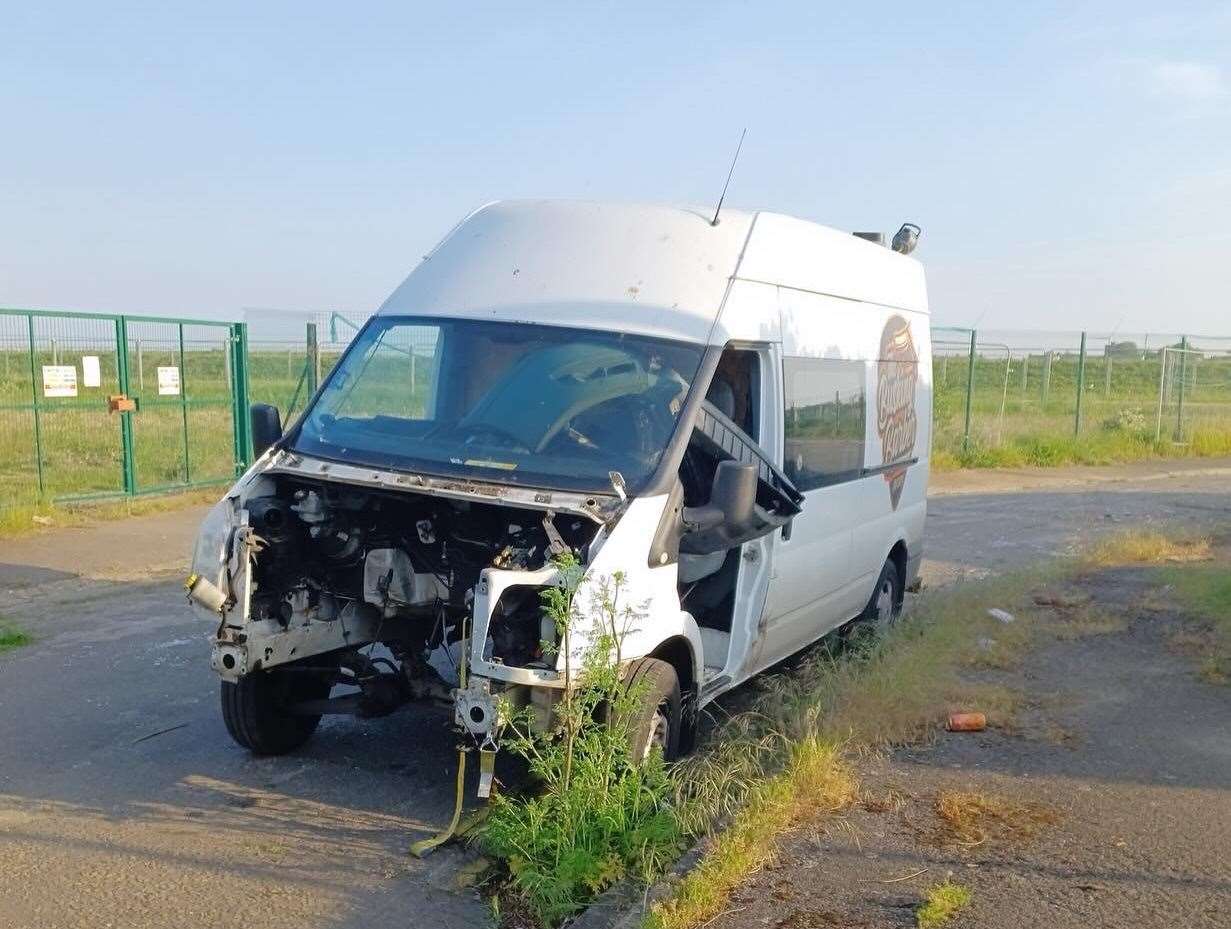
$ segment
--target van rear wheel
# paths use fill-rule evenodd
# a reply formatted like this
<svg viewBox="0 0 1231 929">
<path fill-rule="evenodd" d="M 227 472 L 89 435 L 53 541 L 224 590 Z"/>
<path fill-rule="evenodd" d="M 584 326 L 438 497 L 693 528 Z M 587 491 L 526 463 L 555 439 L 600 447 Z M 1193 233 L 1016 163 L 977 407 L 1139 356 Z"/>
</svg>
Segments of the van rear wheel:
<svg viewBox="0 0 1231 929">
<path fill-rule="evenodd" d="M 682 700 L 678 677 L 674 668 L 667 662 L 653 658 L 642 658 L 632 663 L 626 676 L 626 686 L 631 690 L 636 689 L 638 699 L 628 721 L 630 752 L 635 763 L 649 759 L 655 750 L 659 750 L 665 760 L 671 760 L 679 756 L 682 722 Z"/>
<path fill-rule="evenodd" d="M 877 633 L 882 634 L 895 624 L 900 615 L 904 597 L 904 581 L 897 563 L 892 559 L 887 559 L 881 571 L 871 598 L 858 620 L 858 626 Z"/>
</svg>

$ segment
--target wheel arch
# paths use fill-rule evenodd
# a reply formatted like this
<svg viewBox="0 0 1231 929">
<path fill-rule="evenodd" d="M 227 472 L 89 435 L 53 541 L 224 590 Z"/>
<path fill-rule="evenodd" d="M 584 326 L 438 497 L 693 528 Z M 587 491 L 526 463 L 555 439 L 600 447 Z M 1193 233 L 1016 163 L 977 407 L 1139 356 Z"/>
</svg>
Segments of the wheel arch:
<svg viewBox="0 0 1231 929">
<path fill-rule="evenodd" d="M 692 644 L 685 635 L 675 635 L 658 645 L 648 656 L 664 661 L 675 669 L 680 686 L 681 693 L 687 702 L 690 697 L 695 698 L 698 679 L 696 671 L 696 658 Z"/>
<path fill-rule="evenodd" d="M 906 582 L 906 572 L 908 560 L 908 550 L 905 538 L 899 537 L 890 548 L 887 559 L 894 562 L 904 583 Z"/>
<path fill-rule="evenodd" d="M 887 558 L 896 566 L 900 580 L 899 595 L 897 607 L 900 608 L 905 599 L 906 586 L 910 583 L 909 572 L 909 555 L 907 543 L 904 537 L 899 537 L 891 547 Z"/>
<path fill-rule="evenodd" d="M 692 750 L 697 738 L 698 700 L 700 677 L 698 664 L 699 658 L 697 650 L 689 637 L 683 634 L 678 634 L 665 640 L 657 646 L 649 656 L 670 664 L 675 670 L 680 685 L 682 726 L 679 742 L 680 752 L 686 753 Z"/>
</svg>

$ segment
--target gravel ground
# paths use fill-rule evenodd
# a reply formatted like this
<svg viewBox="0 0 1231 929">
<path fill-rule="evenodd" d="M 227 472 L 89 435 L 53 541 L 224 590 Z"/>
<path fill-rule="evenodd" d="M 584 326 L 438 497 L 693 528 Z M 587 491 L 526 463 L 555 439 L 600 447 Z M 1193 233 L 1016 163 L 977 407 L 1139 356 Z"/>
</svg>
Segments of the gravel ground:
<svg viewBox="0 0 1231 929">
<path fill-rule="evenodd" d="M 178 583 L 201 507 L 80 529 L 53 529 L 25 539 L 0 542 L 0 588 L 6 596 L 2 612 L 37 636 L 35 644 L 0 657 L 0 923 L 12 927 L 309 927 L 373 926 L 397 920 L 444 927 L 485 925 L 488 911 L 477 893 L 454 885 L 463 852 L 448 848 L 423 863 L 406 857 L 406 846 L 446 821 L 452 802 L 452 741 L 443 715 L 415 707 L 379 721 L 327 720 L 307 748 L 289 757 L 255 760 L 229 741 L 219 717 L 216 680 L 207 664 L 206 630 L 188 614 Z M 930 511 L 925 579 L 932 585 L 1032 561 L 1108 529 L 1153 522 L 1212 524 L 1231 507 L 1231 461 L 1186 468 L 1145 468 L 1113 473 L 978 476 L 978 493 L 955 494 L 955 477 L 940 475 Z M 1165 811 L 1172 834 L 1206 836 L 1211 820 L 1231 821 L 1225 805 L 1212 816 L 1208 806 L 1227 783 L 1190 759 L 1171 770 L 1181 784 L 1144 770 L 1134 779 L 1090 776 L 1058 767 L 1050 791 L 1077 798 L 1081 783 L 1144 830 L 1148 804 L 1182 789 L 1196 792 Z M 1181 760 L 1179 744 L 1197 738 L 1186 714 L 1184 726 L 1162 726 L 1142 752 Z M 949 774 L 951 767 L 902 759 L 892 761 L 912 783 L 923 769 Z M 1180 881 L 1188 864 L 1142 879 L 1142 888 Z M 1203 743 L 1226 767 L 1225 740 L 1201 728 Z M 1124 690 L 1140 690 L 1140 667 L 1124 664 Z M 814 901 L 818 906 L 850 889 L 832 885 Z M 1203 880 L 1225 887 L 1226 874 L 1208 868 Z M 814 858 L 813 872 L 837 858 L 836 850 Z M 1078 656 L 1065 676 L 1079 677 L 1087 663 Z M 1230 859 L 1224 833 L 1216 858 Z M 1013 753 L 991 746 L 987 759 Z M 1038 776 L 1006 768 L 1016 780 Z M 1091 806 L 1092 830 L 1103 820 Z M 1208 783 L 1190 783 L 1202 769 Z M 867 875 L 888 869 L 889 857 Z M 1193 709 L 1183 700 L 1170 711 Z"/>
<path fill-rule="evenodd" d="M 1169 647 L 1173 636 L 1192 622 L 1163 599 L 1147 570 L 1120 567 L 1085 582 L 1096 602 L 1129 621 L 1125 630 L 1052 645 L 1031 655 L 1019 671 L 995 676 L 1027 697 L 1017 730 L 940 734 L 934 744 L 900 751 L 860 766 L 864 802 L 838 820 L 809 826 L 784 837 L 776 863 L 750 878 L 734 895 L 725 914 L 706 928 L 914 927 L 914 911 L 928 888 L 948 878 L 973 890 L 973 904 L 949 924 L 955 929 L 1020 929 L 1024 926 L 1211 929 L 1231 926 L 1231 689 L 1203 682 L 1196 673 L 1194 658 Z M 1036 805 L 1059 820 L 1028 840 L 991 838 L 970 848 L 947 841 L 934 805 L 941 791 L 971 792 Z M 1231 552 L 1219 556 L 1231 571 Z"/>
</svg>

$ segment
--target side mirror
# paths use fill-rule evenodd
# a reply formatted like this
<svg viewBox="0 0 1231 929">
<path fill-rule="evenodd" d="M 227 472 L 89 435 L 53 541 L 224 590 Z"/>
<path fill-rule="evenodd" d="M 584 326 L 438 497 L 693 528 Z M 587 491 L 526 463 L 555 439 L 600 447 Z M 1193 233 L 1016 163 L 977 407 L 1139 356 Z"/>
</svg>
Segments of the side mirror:
<svg viewBox="0 0 1231 929">
<path fill-rule="evenodd" d="M 706 554 L 730 548 L 744 541 L 757 524 L 756 501 L 759 473 L 755 463 L 726 460 L 718 464 L 709 502 L 705 506 L 684 508 L 683 515 L 685 536 L 681 541 L 680 550 L 693 554 Z"/>
<path fill-rule="evenodd" d="M 258 458 L 282 437 L 282 428 L 279 411 L 274 405 L 258 403 L 250 406 L 251 435 L 254 455 Z"/>
</svg>

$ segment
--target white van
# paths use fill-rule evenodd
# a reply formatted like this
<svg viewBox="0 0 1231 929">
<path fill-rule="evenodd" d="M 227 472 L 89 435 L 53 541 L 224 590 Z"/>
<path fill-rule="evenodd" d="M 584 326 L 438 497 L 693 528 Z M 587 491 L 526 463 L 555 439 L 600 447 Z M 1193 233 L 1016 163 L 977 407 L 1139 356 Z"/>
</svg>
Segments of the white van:
<svg viewBox="0 0 1231 929">
<path fill-rule="evenodd" d="M 571 551 L 584 571 L 575 603 L 591 603 L 593 590 L 622 574 L 623 596 L 639 612 L 620 649 L 630 675 L 649 680 L 638 738 L 672 756 L 687 745 L 700 706 L 853 619 L 890 623 L 918 572 L 922 550 L 931 412 L 929 322 L 923 270 L 907 253 L 918 229 L 904 226 L 893 247 L 784 215 L 725 211 L 718 222 L 690 209 L 575 202 L 496 202 L 469 215 L 425 258 L 362 329 L 297 422 L 283 435 L 276 409 L 253 407 L 253 439 L 260 458 L 206 517 L 196 547 L 189 596 L 216 626 L 211 664 L 221 677 L 223 716 L 234 739 L 256 753 L 285 753 L 307 740 L 325 712 L 381 715 L 412 699 L 447 699 L 459 725 L 489 747 L 498 736 L 501 701 L 547 709 L 564 686 L 564 656 L 552 648 L 538 595 L 558 578 L 552 555 Z M 583 623 L 571 638 L 574 663 L 588 647 Z"/>
</svg>

